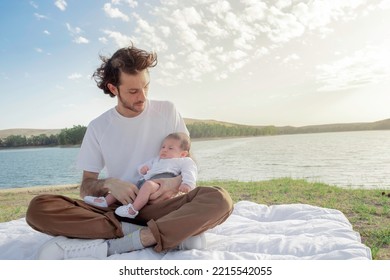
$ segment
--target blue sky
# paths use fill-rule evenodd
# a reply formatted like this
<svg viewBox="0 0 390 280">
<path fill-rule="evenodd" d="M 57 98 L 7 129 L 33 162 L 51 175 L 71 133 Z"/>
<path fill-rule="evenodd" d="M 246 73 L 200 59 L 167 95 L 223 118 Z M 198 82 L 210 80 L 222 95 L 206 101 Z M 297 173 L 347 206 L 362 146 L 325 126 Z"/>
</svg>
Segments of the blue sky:
<svg viewBox="0 0 390 280">
<path fill-rule="evenodd" d="M 185 118 L 208 119 L 255 125 L 301 125 L 349 122 L 367 122 L 390 118 L 390 0 L 316 0 L 308 1 L 286 0 L 273 1 L 239 0 L 164 0 L 156 1 L 116 0 L 95 1 L 89 0 L 26 1 L 2 0 L 0 4 L 0 78 L 1 84 L 0 129 L 17 128 L 62 128 L 88 124 L 90 120 L 116 104 L 116 100 L 104 95 L 90 77 L 100 63 L 99 54 L 110 55 L 118 48 L 133 42 L 137 47 L 157 51 L 159 63 L 151 72 L 150 98 L 173 101 Z"/>
</svg>

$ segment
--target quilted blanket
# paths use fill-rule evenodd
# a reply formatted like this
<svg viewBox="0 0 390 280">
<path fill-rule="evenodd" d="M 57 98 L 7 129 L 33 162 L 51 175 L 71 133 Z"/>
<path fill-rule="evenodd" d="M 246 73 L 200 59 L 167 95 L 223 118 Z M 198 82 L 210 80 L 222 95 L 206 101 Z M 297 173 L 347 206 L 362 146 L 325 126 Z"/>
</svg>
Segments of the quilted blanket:
<svg viewBox="0 0 390 280">
<path fill-rule="evenodd" d="M 108 259 L 141 259 L 191 260 L 195 259 L 200 260 L 222 260 L 226 259 L 249 260 L 265 259 L 270 260 L 307 260 L 311 259 L 334 260 L 353 260 L 361 259 L 368 260 L 372 258 L 370 249 L 362 243 L 358 232 L 354 231 L 351 224 L 342 212 L 334 209 L 323 208 L 306 204 L 264 205 L 246 201 L 236 203 L 232 215 L 222 224 L 206 232 L 207 248 L 202 250 L 194 250 L 182 251 L 174 250 L 162 253 L 156 253 L 150 248 L 138 251 L 110 256 Z M 0 260 L 34 259 L 38 248 L 46 241 L 52 237 L 34 230 L 27 225 L 24 218 L 0 224 Z"/>
</svg>

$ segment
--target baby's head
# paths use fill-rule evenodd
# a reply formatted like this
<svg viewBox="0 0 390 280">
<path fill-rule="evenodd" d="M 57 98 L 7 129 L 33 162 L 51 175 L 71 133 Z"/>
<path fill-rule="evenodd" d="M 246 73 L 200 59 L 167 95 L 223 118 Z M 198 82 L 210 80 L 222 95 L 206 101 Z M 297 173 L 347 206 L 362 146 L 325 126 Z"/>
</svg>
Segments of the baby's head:
<svg viewBox="0 0 390 280">
<path fill-rule="evenodd" d="M 188 135 L 184 133 L 170 133 L 163 141 L 160 150 L 160 155 L 159 153 L 160 158 L 164 159 L 175 158 L 186 157 L 190 155 L 190 150 L 191 144 L 190 139 Z"/>
</svg>

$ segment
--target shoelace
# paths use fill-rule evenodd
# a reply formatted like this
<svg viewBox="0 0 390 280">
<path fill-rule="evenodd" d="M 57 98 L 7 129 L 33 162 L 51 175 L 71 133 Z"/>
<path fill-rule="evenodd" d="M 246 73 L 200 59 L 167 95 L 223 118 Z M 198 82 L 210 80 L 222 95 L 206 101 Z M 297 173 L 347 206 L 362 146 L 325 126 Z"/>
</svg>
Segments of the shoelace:
<svg viewBox="0 0 390 280">
<path fill-rule="evenodd" d="M 81 257 L 94 256 L 97 248 L 101 243 L 102 242 L 96 241 L 92 241 L 83 243 L 75 244 L 65 244 L 61 246 L 64 250 L 64 255 L 65 259 L 68 259 Z"/>
</svg>

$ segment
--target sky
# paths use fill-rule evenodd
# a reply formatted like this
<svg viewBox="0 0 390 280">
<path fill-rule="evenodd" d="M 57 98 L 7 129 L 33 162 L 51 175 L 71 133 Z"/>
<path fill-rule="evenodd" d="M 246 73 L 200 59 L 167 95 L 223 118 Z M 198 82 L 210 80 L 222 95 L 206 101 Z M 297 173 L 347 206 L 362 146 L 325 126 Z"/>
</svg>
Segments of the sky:
<svg viewBox="0 0 390 280">
<path fill-rule="evenodd" d="M 111 56 L 117 49 L 133 43 L 136 47 L 158 53 L 158 65 L 150 70 L 151 80 L 149 99 L 172 100 L 184 118 L 207 119 L 250 125 L 298 126 L 335 123 L 370 122 L 390 118 L 390 0 L 274 0 L 155 0 L 151 1 L 129 0 L 33 0 L 1 0 L 0 5 L 0 129 L 20 128 L 59 129 L 88 124 L 94 118 L 116 105 L 117 100 L 102 93 L 91 76 L 101 62 L 99 56 Z"/>
</svg>

